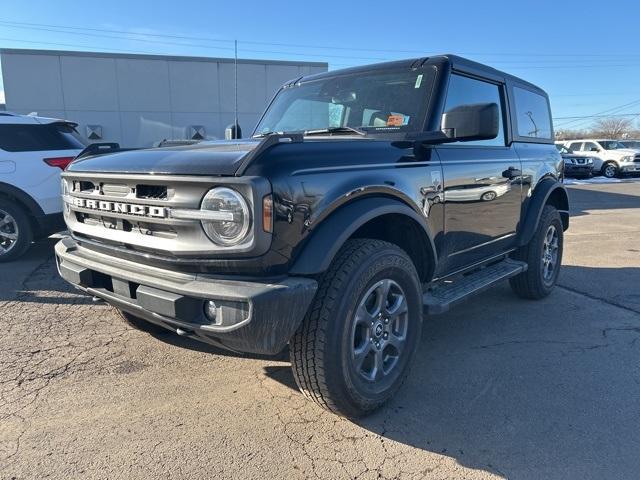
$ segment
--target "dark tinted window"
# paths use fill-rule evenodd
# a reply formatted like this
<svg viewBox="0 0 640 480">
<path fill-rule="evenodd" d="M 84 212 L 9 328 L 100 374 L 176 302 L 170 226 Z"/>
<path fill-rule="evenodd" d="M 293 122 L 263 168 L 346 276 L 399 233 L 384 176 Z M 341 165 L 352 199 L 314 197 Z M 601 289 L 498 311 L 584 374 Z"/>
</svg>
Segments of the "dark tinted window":
<svg viewBox="0 0 640 480">
<path fill-rule="evenodd" d="M 598 145 L 594 142 L 584 142 L 582 147 L 582 151 L 597 151 L 599 150 Z"/>
<path fill-rule="evenodd" d="M 551 117 L 547 99 L 541 95 L 515 86 L 514 89 L 517 130 L 519 136 L 524 137 L 547 139 L 551 139 Z"/>
<path fill-rule="evenodd" d="M 570 150 L 575 151 L 579 151 L 581 150 L 582 142 L 571 142 L 569 145 Z"/>
<path fill-rule="evenodd" d="M 445 108 L 445 112 L 459 106 L 471 104 L 486 103 L 496 103 L 501 111 L 499 122 L 499 131 L 498 135 L 495 139 L 463 142 L 459 144 L 466 145 L 475 145 L 504 146 L 505 142 L 502 113 L 502 100 L 499 86 L 486 82 L 459 75 L 453 74 L 450 78 Z"/>
<path fill-rule="evenodd" d="M 0 148 L 6 151 L 15 152 L 56 150 L 81 149 L 85 147 L 76 136 L 77 134 L 71 125 L 62 123 L 52 123 L 54 124 L 39 125 L 31 124 L 27 125 L 23 124 L 10 124 L 0 125 Z"/>
</svg>

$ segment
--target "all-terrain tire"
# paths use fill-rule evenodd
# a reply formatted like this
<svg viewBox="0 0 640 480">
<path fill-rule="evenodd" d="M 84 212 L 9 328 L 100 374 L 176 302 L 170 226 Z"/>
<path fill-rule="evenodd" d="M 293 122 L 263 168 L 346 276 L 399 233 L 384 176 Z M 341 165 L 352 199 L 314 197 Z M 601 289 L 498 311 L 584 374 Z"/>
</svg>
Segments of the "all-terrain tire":
<svg viewBox="0 0 640 480">
<path fill-rule="evenodd" d="M 15 202 L 4 199 L 0 199 L 0 263 L 12 261 L 23 255 L 31 245 L 34 235 L 33 226 L 26 212 Z"/>
<path fill-rule="evenodd" d="M 320 280 L 317 294 L 305 318 L 290 343 L 290 356 L 294 377 L 303 394 L 321 406 L 335 413 L 348 417 L 357 417 L 370 413 L 381 406 L 394 395 L 405 379 L 419 342 L 422 323 L 422 302 L 420 281 L 414 265 L 406 253 L 395 245 L 384 241 L 368 239 L 355 239 L 347 241 Z M 366 380 L 353 364 L 355 327 L 361 328 L 359 313 L 367 295 L 379 285 L 394 285 L 402 295 L 396 296 L 406 300 L 406 313 L 402 313 L 402 321 L 406 323 L 405 345 L 398 354 L 389 374 L 381 379 Z M 379 322 L 374 333 L 372 321 L 371 342 L 377 346 L 377 338 Z M 376 310 L 391 318 L 387 312 L 390 304 Z M 372 345 L 366 345 L 372 355 L 377 354 Z M 381 356 L 386 352 L 387 345 L 382 348 Z M 369 342 L 368 332 L 363 342 Z M 388 339 L 395 333 L 386 333 Z M 391 325 L 395 325 L 396 320 L 391 320 Z"/>
<path fill-rule="evenodd" d="M 529 267 L 526 271 L 510 279 L 510 284 L 513 290 L 518 296 L 528 299 L 542 299 L 551 293 L 557 280 L 561 264 L 563 248 L 563 225 L 558 211 L 552 206 L 546 205 L 542 212 L 536 232 L 528 244 L 522 247 L 513 254 L 512 258 L 526 262 Z M 545 238 L 551 232 L 552 228 L 557 237 L 557 246 L 554 270 L 549 277 L 545 279 Z"/>
</svg>

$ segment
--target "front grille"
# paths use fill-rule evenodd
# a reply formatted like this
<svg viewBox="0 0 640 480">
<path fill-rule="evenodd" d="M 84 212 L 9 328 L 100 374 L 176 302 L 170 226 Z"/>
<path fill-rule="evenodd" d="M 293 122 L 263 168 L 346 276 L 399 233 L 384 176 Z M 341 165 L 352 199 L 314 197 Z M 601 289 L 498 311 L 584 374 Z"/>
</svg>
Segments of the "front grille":
<svg viewBox="0 0 640 480">
<path fill-rule="evenodd" d="M 196 254 L 212 249 L 212 244 L 204 232 L 199 220 L 173 218 L 170 214 L 171 209 L 199 209 L 202 198 L 211 187 L 211 179 L 206 177 L 152 177 L 148 175 L 125 176 L 114 174 L 89 174 L 66 172 L 63 176 L 69 187 L 69 195 L 65 196 L 65 219 L 71 232 L 89 238 L 106 241 L 140 251 L 156 251 L 168 253 Z"/>
<path fill-rule="evenodd" d="M 136 197 L 144 199 L 151 199 L 166 200 L 168 193 L 167 186 L 163 185 L 152 185 L 138 184 L 136 187 Z"/>
</svg>

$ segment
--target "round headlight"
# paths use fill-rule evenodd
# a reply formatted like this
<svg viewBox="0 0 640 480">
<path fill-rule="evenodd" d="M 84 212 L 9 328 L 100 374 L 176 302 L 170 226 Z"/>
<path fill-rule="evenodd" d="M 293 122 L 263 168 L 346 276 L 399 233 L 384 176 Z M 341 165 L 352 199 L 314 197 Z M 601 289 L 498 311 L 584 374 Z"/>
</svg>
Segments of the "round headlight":
<svg viewBox="0 0 640 480">
<path fill-rule="evenodd" d="M 251 222 L 250 213 L 248 206 L 241 194 L 229 188 L 219 187 L 209 191 L 202 200 L 201 211 L 208 214 L 206 219 L 201 220 L 202 226 L 206 234 L 214 243 L 224 246 L 230 246 L 240 243 L 247 235 L 249 231 Z"/>
</svg>

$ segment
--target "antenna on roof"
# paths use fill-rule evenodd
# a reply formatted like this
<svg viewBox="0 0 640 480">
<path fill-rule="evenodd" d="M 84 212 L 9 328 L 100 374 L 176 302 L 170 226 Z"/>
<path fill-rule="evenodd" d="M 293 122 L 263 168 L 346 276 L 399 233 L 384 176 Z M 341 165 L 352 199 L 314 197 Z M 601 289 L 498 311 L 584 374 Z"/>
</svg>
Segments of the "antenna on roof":
<svg viewBox="0 0 640 480">
<path fill-rule="evenodd" d="M 235 114 L 234 119 L 234 139 L 237 139 L 239 137 L 238 132 L 238 84 L 237 71 L 238 67 L 237 40 L 234 40 L 234 110 Z"/>
<path fill-rule="evenodd" d="M 234 139 L 239 139 L 242 135 L 240 127 L 238 121 L 238 65 L 237 44 L 237 40 L 234 40 L 234 120 L 233 124 L 226 127 L 225 130 L 225 139 L 229 140 Z"/>
</svg>

